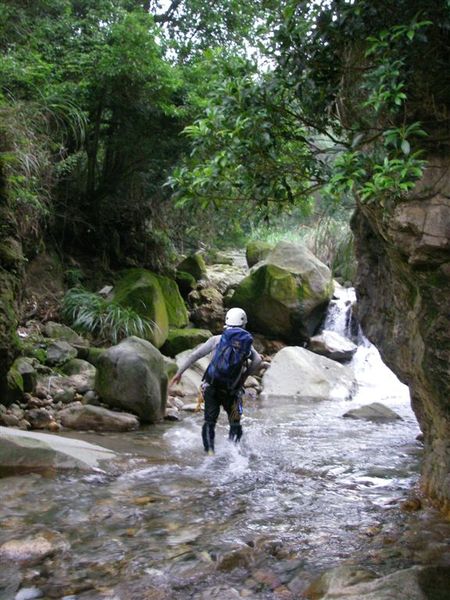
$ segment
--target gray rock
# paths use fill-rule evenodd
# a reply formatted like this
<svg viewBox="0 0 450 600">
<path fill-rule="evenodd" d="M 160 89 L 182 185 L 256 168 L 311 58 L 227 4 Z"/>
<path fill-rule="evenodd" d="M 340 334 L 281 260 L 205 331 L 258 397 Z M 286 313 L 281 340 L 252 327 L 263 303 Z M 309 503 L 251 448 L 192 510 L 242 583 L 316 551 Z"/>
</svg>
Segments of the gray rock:
<svg viewBox="0 0 450 600">
<path fill-rule="evenodd" d="M 55 402 L 60 402 L 63 404 L 68 404 L 74 401 L 76 391 L 75 388 L 71 387 L 67 387 L 56 392 L 53 396 Z"/>
<path fill-rule="evenodd" d="M 168 421 L 179 421 L 181 420 L 180 416 L 179 411 L 176 407 L 170 407 L 166 409 L 166 410 L 164 419 Z"/>
<path fill-rule="evenodd" d="M 47 429 L 51 423 L 54 423 L 54 419 L 50 412 L 45 408 L 36 408 L 29 410 L 25 411 L 25 416 L 26 420 L 30 423 L 32 429 Z"/>
<path fill-rule="evenodd" d="M 73 358 L 64 364 L 62 368 L 63 373 L 70 375 L 80 375 L 78 374 L 88 375 L 95 378 L 96 368 L 92 364 L 85 360 L 77 358 Z"/>
<path fill-rule="evenodd" d="M 0 547 L 0 559 L 6 561 L 29 565 L 36 564 L 40 562 L 49 556 L 66 551 L 70 548 L 69 543 L 57 532 L 46 531 L 30 537 L 10 540 L 4 543 Z"/>
<path fill-rule="evenodd" d="M 109 461 L 115 457 L 115 453 L 105 448 L 82 441 L 49 434 L 30 432 L 0 427 L 0 463 L 3 469 L 11 473 L 31 472 L 35 471 L 39 472 L 46 469 L 67 470 L 77 469 L 89 471 L 100 467 L 104 461 Z"/>
<path fill-rule="evenodd" d="M 59 365 L 64 363 L 77 356 L 77 350 L 67 342 L 62 340 L 53 342 L 48 346 L 47 351 L 47 363 L 50 365 Z"/>
<path fill-rule="evenodd" d="M 301 400 L 325 400 L 332 399 L 341 400 L 350 399 L 356 390 L 356 383 L 353 373 L 349 368 L 329 359 L 299 347 L 285 347 L 276 354 L 262 379 L 263 391 L 261 395 L 261 399 L 285 397 L 294 398 Z"/>
<path fill-rule="evenodd" d="M 69 327 L 63 324 L 51 321 L 49 321 L 44 325 L 43 333 L 48 337 L 60 341 L 64 341 L 77 346 L 81 346 L 85 347 L 89 345 L 88 341 L 86 340 Z"/>
<path fill-rule="evenodd" d="M 309 341 L 308 348 L 311 351 L 336 361 L 343 362 L 349 361 L 357 351 L 357 346 L 348 339 L 333 331 L 323 330 L 321 334 L 311 337 Z"/>
<path fill-rule="evenodd" d="M 128 413 L 114 412 L 99 406 L 89 405 L 83 405 L 78 403 L 60 411 L 59 416 L 62 425 L 68 429 L 81 430 L 106 431 L 117 431 L 121 432 L 135 430 L 139 428 L 139 422 L 136 416 Z"/>
<path fill-rule="evenodd" d="M 164 359 L 160 352 L 149 342 L 136 337 L 129 337 L 107 351 L 99 358 L 95 384 L 95 389 L 104 403 L 111 407 L 115 407 L 137 415 L 142 423 L 153 423 L 162 419 L 164 415 L 167 396 L 167 377 Z"/>
<path fill-rule="evenodd" d="M 391 409 L 380 403 L 376 402 L 361 407 L 350 410 L 343 415 L 345 417 L 354 419 L 371 420 L 386 421 L 403 420 L 400 416 Z"/>
<path fill-rule="evenodd" d="M 14 361 L 13 366 L 18 372 L 21 375 L 23 383 L 23 391 L 27 393 L 33 393 L 36 387 L 37 379 L 37 373 L 33 365 L 33 359 L 25 357 L 20 357 Z"/>
<path fill-rule="evenodd" d="M 376 578 L 373 573 L 365 569 L 349 566 L 341 566 L 325 573 L 306 590 L 306 597 L 313 597 L 320 600 L 427 600 L 434 596 L 429 592 L 438 591 L 437 597 L 445 597 L 442 595 L 443 590 L 448 589 L 450 578 L 448 572 L 445 576 L 445 569 L 421 567 L 416 567 L 394 572 L 386 576 Z M 442 580 L 437 582 L 439 576 Z"/>
</svg>

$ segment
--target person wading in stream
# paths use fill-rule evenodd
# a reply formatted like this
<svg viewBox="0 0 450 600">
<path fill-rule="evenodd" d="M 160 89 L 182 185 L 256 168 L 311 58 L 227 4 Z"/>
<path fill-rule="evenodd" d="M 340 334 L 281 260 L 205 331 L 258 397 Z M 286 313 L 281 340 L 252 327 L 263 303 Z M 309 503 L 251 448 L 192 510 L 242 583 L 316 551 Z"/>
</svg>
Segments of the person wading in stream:
<svg viewBox="0 0 450 600">
<path fill-rule="evenodd" d="M 204 414 L 204 423 L 202 429 L 202 438 L 205 451 L 209 454 L 214 454 L 215 427 L 222 405 L 227 413 L 230 427 L 229 432 L 229 439 L 238 443 L 242 436 L 242 428 L 241 424 L 243 385 L 248 376 L 257 372 L 262 362 L 262 357 L 257 353 L 252 344 L 253 338 L 245 329 L 247 318 L 245 311 L 239 308 L 232 308 L 226 314 L 224 331 L 222 335 L 213 336 L 195 350 L 191 354 L 181 366 L 171 381 L 171 385 L 180 382 L 183 372 L 199 359 L 214 351 L 213 357 L 204 375 L 201 387 L 205 403 Z"/>
</svg>

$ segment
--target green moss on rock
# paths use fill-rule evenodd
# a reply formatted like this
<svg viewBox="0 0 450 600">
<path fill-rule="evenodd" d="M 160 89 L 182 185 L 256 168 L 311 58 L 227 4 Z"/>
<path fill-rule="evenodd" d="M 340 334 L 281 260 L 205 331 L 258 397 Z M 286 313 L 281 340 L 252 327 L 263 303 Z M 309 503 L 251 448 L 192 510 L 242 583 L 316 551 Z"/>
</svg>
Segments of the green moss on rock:
<svg viewBox="0 0 450 600">
<path fill-rule="evenodd" d="M 186 329 L 170 329 L 168 337 L 165 343 L 161 349 L 162 353 L 168 356 L 173 357 L 186 350 L 191 349 L 208 340 L 213 335 L 210 331 L 205 329 L 190 328 Z"/>
<path fill-rule="evenodd" d="M 206 265 L 205 261 L 203 257 L 200 253 L 196 253 L 189 256 L 182 261 L 177 267 L 178 271 L 182 271 L 188 273 L 197 281 L 203 277 L 206 273 Z"/>
<path fill-rule="evenodd" d="M 116 284 L 114 296 L 114 301 L 126 307 L 130 307 L 138 314 L 152 321 L 154 325 L 152 334 L 148 336 L 148 341 L 158 348 L 161 347 L 167 338 L 169 326 L 169 320 L 164 296 L 159 283 L 158 276 L 151 272 L 144 269 L 135 268 L 127 271 L 121 280 Z"/>
<path fill-rule="evenodd" d="M 187 326 L 189 321 L 188 312 L 177 284 L 175 281 L 167 277 L 161 276 L 156 276 L 163 294 L 166 305 L 167 315 L 168 313 L 169 326 L 177 328 L 182 328 Z"/>
<path fill-rule="evenodd" d="M 273 246 L 267 242 L 262 241 L 258 240 L 253 240 L 248 243 L 246 249 L 246 257 L 247 263 L 250 268 L 267 257 L 269 253 L 273 248 Z"/>
<path fill-rule="evenodd" d="M 183 298 L 187 298 L 190 292 L 194 289 L 196 285 L 196 281 L 193 276 L 186 272 L 182 271 L 177 271 L 175 279 L 178 286 L 181 294 Z"/>
</svg>

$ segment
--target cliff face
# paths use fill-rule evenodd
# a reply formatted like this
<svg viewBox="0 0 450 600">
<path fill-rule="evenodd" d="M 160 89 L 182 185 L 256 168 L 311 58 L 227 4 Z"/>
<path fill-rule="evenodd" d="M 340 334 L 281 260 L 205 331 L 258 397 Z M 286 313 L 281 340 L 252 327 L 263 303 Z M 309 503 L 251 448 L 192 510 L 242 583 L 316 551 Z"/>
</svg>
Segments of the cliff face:
<svg viewBox="0 0 450 600">
<path fill-rule="evenodd" d="M 381 207 L 361 206 L 355 213 L 352 225 L 356 240 L 356 251 L 359 263 L 356 286 L 359 300 L 358 315 L 366 335 L 379 348 L 384 360 L 410 389 L 413 408 L 425 437 L 425 456 L 422 473 L 422 480 L 425 491 L 438 502 L 445 513 L 450 511 L 450 253 L 450 161 L 446 158 L 429 158 L 429 165 L 423 178 L 407 201 L 398 205 L 390 216 L 383 215 Z"/>
</svg>

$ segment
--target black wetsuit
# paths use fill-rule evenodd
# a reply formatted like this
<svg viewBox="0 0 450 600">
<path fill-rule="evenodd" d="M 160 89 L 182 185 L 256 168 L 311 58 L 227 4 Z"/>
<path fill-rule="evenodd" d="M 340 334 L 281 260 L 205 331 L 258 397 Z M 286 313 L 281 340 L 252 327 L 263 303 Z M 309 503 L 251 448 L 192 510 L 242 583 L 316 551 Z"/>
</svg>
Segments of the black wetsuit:
<svg viewBox="0 0 450 600">
<path fill-rule="evenodd" d="M 214 384 L 206 384 L 203 394 L 205 403 L 204 410 L 204 423 L 202 429 L 202 438 L 205 451 L 214 450 L 215 428 L 217 420 L 219 416 L 221 405 L 227 414 L 230 427 L 229 432 L 229 439 L 238 443 L 242 436 L 242 427 L 240 422 L 242 411 L 242 390 L 232 391 Z"/>
</svg>

